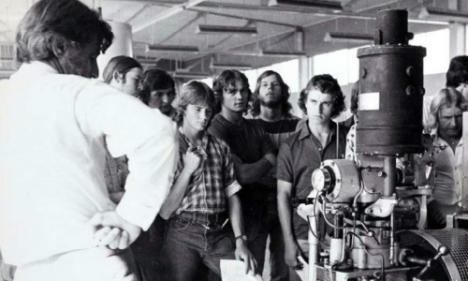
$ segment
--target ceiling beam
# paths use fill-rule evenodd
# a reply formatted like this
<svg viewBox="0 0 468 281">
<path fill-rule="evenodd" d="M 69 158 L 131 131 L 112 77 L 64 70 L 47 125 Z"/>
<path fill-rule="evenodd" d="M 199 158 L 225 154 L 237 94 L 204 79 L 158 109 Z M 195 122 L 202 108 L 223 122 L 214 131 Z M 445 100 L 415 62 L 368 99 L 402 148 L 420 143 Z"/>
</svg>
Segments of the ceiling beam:
<svg viewBox="0 0 468 281">
<path fill-rule="evenodd" d="M 196 7 L 198 8 L 189 8 L 188 10 L 200 12 L 204 12 L 210 14 L 218 16 L 232 18 L 244 20 L 248 20 L 269 24 L 281 26 L 292 27 L 300 27 L 295 25 L 284 23 L 282 23 L 275 21 L 260 19 L 252 17 L 242 16 L 235 15 L 223 12 L 214 11 L 205 9 L 203 9 Z"/>
<path fill-rule="evenodd" d="M 158 42 L 159 44 L 163 44 L 167 41 L 174 37 L 175 36 L 180 32 L 192 24 L 203 16 L 203 14 L 202 13 L 198 13 L 195 17 L 170 34 L 170 35 L 163 39 Z"/>
<path fill-rule="evenodd" d="M 197 5 L 198 7 L 203 8 L 229 9 L 245 10 L 252 11 L 265 11 L 272 12 L 270 11 L 280 12 L 303 13 L 308 13 L 312 10 L 307 8 L 307 11 L 302 10 L 295 8 L 282 7 L 278 7 L 263 5 L 242 4 L 234 3 L 229 3 L 210 1 L 205 1 Z M 101 0 L 104 2 L 108 1 L 111 2 L 121 2 L 126 1 L 151 4 L 156 5 L 182 5 L 185 1 L 180 0 L 176 1 L 162 0 L 155 1 L 147 0 Z"/>
<path fill-rule="evenodd" d="M 138 32 L 158 22 L 169 18 L 178 14 L 189 8 L 193 7 L 201 3 L 206 0 L 190 0 L 181 4 L 175 5 L 169 8 L 158 14 L 154 17 L 151 18 L 147 21 L 134 27 L 132 30 L 133 34 L 134 33 Z"/>
</svg>

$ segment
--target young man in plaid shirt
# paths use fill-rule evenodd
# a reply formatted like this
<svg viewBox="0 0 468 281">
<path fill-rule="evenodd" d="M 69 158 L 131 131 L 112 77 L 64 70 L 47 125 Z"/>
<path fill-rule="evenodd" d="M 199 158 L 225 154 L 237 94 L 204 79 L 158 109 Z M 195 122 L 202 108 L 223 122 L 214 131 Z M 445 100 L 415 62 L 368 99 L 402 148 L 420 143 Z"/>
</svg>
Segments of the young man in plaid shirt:
<svg viewBox="0 0 468 281">
<path fill-rule="evenodd" d="M 229 147 L 222 141 L 206 132 L 207 127 L 212 116 L 215 103 L 213 92 L 206 84 L 196 81 L 191 81 L 184 85 L 181 91 L 176 117 L 179 125 L 179 159 L 172 188 L 160 212 L 161 217 L 169 220 L 162 256 L 164 256 L 169 280 L 174 281 L 186 281 L 195 280 L 201 265 L 205 265 L 213 272 L 220 276 L 220 259 L 236 258 L 245 261 L 246 270 L 255 271 L 256 263 L 246 245 L 247 238 L 244 233 L 241 205 L 237 194 L 241 187 L 235 178 L 233 164 Z M 227 224 L 230 218 L 232 229 Z"/>
</svg>

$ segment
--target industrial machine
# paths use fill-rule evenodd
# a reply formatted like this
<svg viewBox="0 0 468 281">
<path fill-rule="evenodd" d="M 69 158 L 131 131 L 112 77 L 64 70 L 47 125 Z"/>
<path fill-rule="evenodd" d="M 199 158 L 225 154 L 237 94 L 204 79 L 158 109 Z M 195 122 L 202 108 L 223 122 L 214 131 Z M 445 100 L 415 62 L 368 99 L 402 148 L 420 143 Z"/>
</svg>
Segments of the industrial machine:
<svg viewBox="0 0 468 281">
<path fill-rule="evenodd" d="M 382 280 L 459 280 L 468 280 L 468 232 L 462 229 L 424 230 L 427 197 L 431 195 L 431 187 L 427 186 L 425 170 L 419 164 L 424 151 L 422 135 L 423 77 L 423 66 L 424 48 L 407 44 L 412 35 L 407 28 L 407 12 L 403 10 L 381 11 L 377 16 L 377 28 L 374 45 L 359 49 L 358 54 L 360 62 L 358 123 L 357 128 L 357 160 L 334 159 L 324 161 L 312 176 L 313 191 L 310 195 L 307 203 L 300 208 L 303 217 L 309 221 L 309 255 L 308 280 L 357 280 L 361 281 Z"/>
</svg>

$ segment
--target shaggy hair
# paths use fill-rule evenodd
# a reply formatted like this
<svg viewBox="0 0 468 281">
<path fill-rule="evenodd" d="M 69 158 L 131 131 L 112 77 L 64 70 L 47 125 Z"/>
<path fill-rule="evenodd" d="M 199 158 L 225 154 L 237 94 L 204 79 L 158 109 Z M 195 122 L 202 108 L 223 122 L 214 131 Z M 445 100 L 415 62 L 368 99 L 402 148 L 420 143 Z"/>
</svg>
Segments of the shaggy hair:
<svg viewBox="0 0 468 281">
<path fill-rule="evenodd" d="M 98 13 L 92 10 L 78 0 L 41 0 L 33 5 L 28 11 L 19 24 L 16 36 L 17 54 L 17 60 L 20 62 L 29 62 L 33 60 L 43 61 L 47 61 L 55 57 L 53 50 L 56 46 L 64 47 L 66 43 L 73 42 L 77 43 L 83 46 L 92 42 L 97 39 L 100 44 L 101 51 L 103 52 L 112 44 L 113 36 L 110 26 L 104 21 L 100 19 Z"/>
<path fill-rule="evenodd" d="M 288 101 L 290 96 L 290 92 L 289 87 L 284 81 L 280 75 L 280 74 L 272 70 L 268 70 L 264 72 L 257 78 L 256 87 L 252 95 L 252 111 L 251 109 L 252 116 L 258 116 L 260 113 L 260 107 L 259 90 L 261 86 L 261 81 L 265 78 L 271 76 L 275 76 L 280 84 L 281 90 L 281 111 L 283 115 L 290 117 L 292 116 L 290 112 L 292 108 L 291 104 Z"/>
<path fill-rule="evenodd" d="M 331 118 L 338 116 L 345 108 L 344 96 L 340 87 L 336 79 L 334 79 L 331 75 L 327 74 L 323 74 L 321 75 L 317 75 L 312 77 L 308 83 L 305 89 L 301 91 L 300 96 L 298 101 L 298 105 L 307 116 L 307 110 L 305 104 L 309 91 L 313 89 L 316 89 L 325 94 L 330 94 L 333 98 L 333 107 L 331 115 Z"/>
</svg>

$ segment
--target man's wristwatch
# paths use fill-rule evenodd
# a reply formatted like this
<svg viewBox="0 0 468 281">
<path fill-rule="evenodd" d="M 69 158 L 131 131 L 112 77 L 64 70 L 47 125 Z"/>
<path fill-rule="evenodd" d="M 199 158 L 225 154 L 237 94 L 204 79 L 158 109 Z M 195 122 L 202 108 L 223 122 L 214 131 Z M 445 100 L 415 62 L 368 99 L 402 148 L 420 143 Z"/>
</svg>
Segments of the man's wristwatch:
<svg viewBox="0 0 468 281">
<path fill-rule="evenodd" d="M 236 242 L 239 238 L 240 239 L 244 241 L 247 242 L 247 236 L 244 234 L 242 234 L 235 237 Z"/>
</svg>

